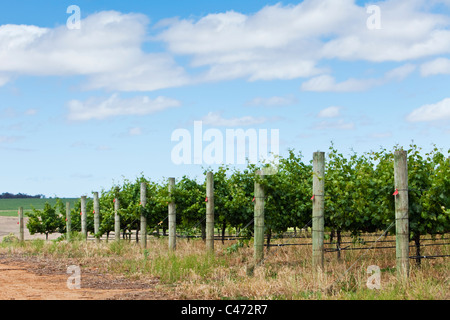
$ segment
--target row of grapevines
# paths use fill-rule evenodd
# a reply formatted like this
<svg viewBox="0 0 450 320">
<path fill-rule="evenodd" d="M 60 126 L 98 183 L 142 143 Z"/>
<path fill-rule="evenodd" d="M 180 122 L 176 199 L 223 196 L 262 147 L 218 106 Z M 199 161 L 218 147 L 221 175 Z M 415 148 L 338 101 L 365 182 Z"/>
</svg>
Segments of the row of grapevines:
<svg viewBox="0 0 450 320">
<path fill-rule="evenodd" d="M 362 154 L 352 153 L 346 157 L 331 145 L 327 156 L 325 172 L 325 224 L 328 229 L 357 235 L 362 232 L 372 232 L 384 229 L 394 221 L 394 173 L 393 155 L 396 149 L 390 151 L 383 149 Z M 205 181 L 198 181 L 185 176 L 178 180 L 174 192 L 169 196 L 167 180 L 157 183 L 142 176 L 132 181 L 125 179 L 121 185 L 116 184 L 109 190 L 102 190 L 100 196 L 100 210 L 101 222 L 98 236 L 111 233 L 114 229 L 114 199 L 119 199 L 120 205 L 121 228 L 124 232 L 134 230 L 140 231 L 140 214 L 147 216 L 148 233 L 162 228 L 164 233 L 167 228 L 167 206 L 170 201 L 175 201 L 177 214 L 177 232 L 191 236 L 199 230 L 205 237 L 205 204 L 206 190 Z M 450 158 L 437 148 L 425 154 L 416 145 L 411 145 L 408 151 L 409 191 L 409 207 L 411 238 L 420 241 L 420 235 L 450 232 Z M 301 228 L 310 223 L 312 210 L 312 163 L 304 161 L 301 153 L 290 150 L 287 156 L 278 158 L 278 173 L 266 176 L 257 182 L 263 184 L 265 191 L 265 217 L 266 233 L 270 235 L 284 232 L 290 228 Z M 253 193 L 256 170 L 265 166 L 249 164 L 244 170 L 222 166 L 214 172 L 215 225 L 224 235 L 227 228 L 237 230 L 241 234 L 247 234 L 252 230 L 251 223 L 253 216 Z M 35 209 L 30 216 L 29 228 L 31 232 L 64 232 L 65 227 L 63 206 L 59 204 L 43 210 L 52 211 L 51 220 L 45 219 L 45 213 Z M 81 230 L 81 205 L 79 201 L 71 211 L 72 230 Z M 87 203 L 87 231 L 94 233 L 93 202 L 91 198 Z M 140 202 L 140 185 L 143 181 L 147 186 L 147 204 L 143 209 Z M 59 221 L 44 227 L 44 221 Z"/>
</svg>

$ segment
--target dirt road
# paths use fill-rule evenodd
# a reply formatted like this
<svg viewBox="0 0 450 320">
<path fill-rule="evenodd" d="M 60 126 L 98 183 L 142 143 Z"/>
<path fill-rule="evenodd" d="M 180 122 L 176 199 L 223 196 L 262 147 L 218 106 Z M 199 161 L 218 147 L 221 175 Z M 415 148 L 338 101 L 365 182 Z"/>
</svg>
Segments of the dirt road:
<svg viewBox="0 0 450 320">
<path fill-rule="evenodd" d="M 0 300 L 165 300 L 169 298 L 160 292 L 157 288 L 159 281 L 156 279 L 144 281 L 131 281 L 127 279 L 99 273 L 95 270 L 88 270 L 82 269 L 80 277 L 81 281 L 80 285 L 80 289 L 69 289 L 68 282 L 68 278 L 73 274 L 67 274 L 67 263 L 58 262 L 35 257 L 26 257 L 6 255 L 0 255 Z"/>
<path fill-rule="evenodd" d="M 67 261 L 62 262 L 38 257 L 9 254 L 0 254 L 0 300 L 122 300 L 156 300 L 168 298 L 157 290 L 158 280 L 137 281 L 133 282 L 127 279 L 100 273 L 96 270 L 87 270 L 81 267 L 81 289 L 69 289 L 67 283 L 68 278 L 73 274 L 67 274 L 67 269 L 71 262 Z M 19 237 L 18 217 L 0 217 L 0 243 L 7 234 L 13 233 Z M 45 239 L 45 235 L 37 234 L 32 236 L 25 227 L 25 240 L 40 239 Z M 51 234 L 48 239 L 57 239 L 61 234 Z"/>
<path fill-rule="evenodd" d="M 0 216 L 0 242 L 2 241 L 3 237 L 8 235 L 13 232 L 19 238 L 19 232 L 18 217 L 10 217 Z M 24 234 L 25 240 L 40 239 L 45 239 L 45 234 L 39 234 L 31 235 L 26 226 L 24 229 Z M 57 239 L 61 234 L 56 233 L 49 235 L 49 239 Z M 29 218 L 25 217 L 24 220 L 25 225 Z"/>
</svg>

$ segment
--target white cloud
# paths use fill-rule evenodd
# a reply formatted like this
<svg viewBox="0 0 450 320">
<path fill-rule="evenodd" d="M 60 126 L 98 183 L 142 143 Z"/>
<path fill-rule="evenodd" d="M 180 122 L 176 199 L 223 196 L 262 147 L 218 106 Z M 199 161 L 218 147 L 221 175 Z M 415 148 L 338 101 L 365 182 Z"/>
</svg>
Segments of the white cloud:
<svg viewBox="0 0 450 320">
<path fill-rule="evenodd" d="M 364 6 L 359 6 L 352 0 L 306 0 L 296 5 L 284 5 L 278 4 L 265 7 L 256 13 L 247 15 L 232 11 L 208 15 L 198 20 L 187 20 L 173 19 L 165 23 L 165 28 L 156 38 L 166 43 L 169 51 L 177 55 L 192 56 L 192 67 L 206 67 L 207 71 L 203 75 L 202 81 L 206 81 L 242 78 L 249 80 L 291 79 L 302 77 L 313 77 L 325 73 L 318 63 L 324 59 L 335 59 L 349 61 L 366 61 L 379 62 L 394 61 L 401 62 L 450 52 L 450 19 L 445 15 L 432 12 L 426 0 L 406 1 L 386 1 L 377 3 L 381 10 L 382 28 L 378 30 L 369 30 L 366 25 L 366 21 L 369 17 Z M 337 91 L 352 91 L 372 85 L 371 81 L 360 85 L 354 80 L 337 85 Z M 399 77 L 412 72 L 413 66 L 405 67 L 390 76 Z"/>
<path fill-rule="evenodd" d="M 94 119 L 102 120 L 107 118 L 119 116 L 132 116 L 152 114 L 169 108 L 178 107 L 182 104 L 178 101 L 173 99 L 159 96 L 155 99 L 151 99 L 146 96 L 127 99 L 121 99 L 117 94 L 113 94 L 112 96 L 106 99 L 91 98 L 86 101 L 73 100 L 68 102 L 69 115 L 67 116 L 69 120 L 78 121 L 84 121 Z"/>
<path fill-rule="evenodd" d="M 450 97 L 443 100 L 434 104 L 424 105 L 416 109 L 409 114 L 406 118 L 407 121 L 412 122 L 429 122 L 443 120 L 450 120 Z"/>
<path fill-rule="evenodd" d="M 305 91 L 326 92 L 351 92 L 364 91 L 374 86 L 383 83 L 378 79 L 349 79 L 342 82 L 336 82 L 334 78 L 329 75 L 320 75 L 322 76 L 315 77 L 307 81 L 303 82 L 301 86 L 301 90 Z"/>
<path fill-rule="evenodd" d="M 166 53 L 146 53 L 142 51 L 141 46 L 147 40 L 146 27 L 149 20 L 142 14 L 124 14 L 113 11 L 107 11 L 90 15 L 81 22 L 81 30 L 70 30 L 64 26 L 53 28 L 41 28 L 36 26 L 16 25 L 0 25 L 0 73 L 8 73 L 21 75 L 52 76 L 64 76 L 83 75 L 88 77 L 87 89 L 97 89 L 102 88 L 110 90 L 133 91 L 150 91 L 179 85 L 187 81 L 183 69 L 177 65 L 171 56 Z M 8 78 L 0 75 L 0 85 L 4 84 Z"/>
<path fill-rule="evenodd" d="M 7 143 L 12 143 L 22 139 L 24 137 L 16 136 L 0 136 L 0 144 Z"/>
<path fill-rule="evenodd" d="M 401 62 L 450 52 L 450 32 L 448 28 L 450 21 L 446 15 L 431 12 L 432 7 L 424 0 L 414 1 L 390 1 L 378 2 L 381 12 L 381 30 L 370 30 L 366 28 L 357 27 L 356 21 L 360 14 L 346 22 L 346 26 L 354 26 L 348 31 L 338 32 L 338 36 L 324 44 L 320 55 L 325 58 L 335 58 L 345 60 L 361 60 L 378 62 L 393 61 Z M 429 9 L 428 13 L 425 8 Z"/>
<path fill-rule="evenodd" d="M 86 89 L 104 89 L 129 92 L 136 91 L 152 91 L 167 88 L 182 86 L 194 82 L 185 73 L 184 69 L 176 65 L 172 57 L 166 54 L 147 54 L 141 57 L 133 60 L 134 63 L 130 67 L 114 72 L 107 71 L 93 75 L 89 79 L 88 83 L 83 87 Z"/>
<path fill-rule="evenodd" d="M 437 58 L 437 59 L 427 62 L 421 65 L 420 71 L 422 76 L 429 76 L 441 74 L 450 74 L 450 59 L 444 58 Z"/>
<path fill-rule="evenodd" d="M 372 133 L 370 136 L 370 138 L 379 139 L 384 139 L 389 138 L 393 136 L 392 132 L 379 132 L 377 133 Z"/>
<path fill-rule="evenodd" d="M 398 80 L 400 81 L 404 79 L 416 70 L 416 66 L 412 64 L 406 64 L 399 67 L 393 69 L 389 71 L 385 74 L 385 79 L 388 80 Z"/>
<path fill-rule="evenodd" d="M 0 74 L 0 87 L 1 87 L 10 81 L 10 78 L 8 76 Z"/>
<path fill-rule="evenodd" d="M 335 118 L 340 116 L 340 113 L 341 107 L 333 106 L 321 110 L 318 114 L 317 117 L 322 118 Z"/>
<path fill-rule="evenodd" d="M 198 83 L 228 80 L 240 78 L 251 81 L 281 79 L 314 78 L 304 85 L 315 91 L 339 91 L 343 92 L 364 90 L 377 84 L 373 79 L 361 80 L 351 79 L 338 83 L 327 74 L 329 68 L 322 66 L 322 61 L 333 59 L 348 61 L 402 62 L 450 53 L 450 20 L 448 16 L 433 12 L 426 0 L 407 1 L 403 0 L 377 2 L 381 9 L 381 30 L 369 30 L 366 26 L 368 15 L 364 6 L 359 5 L 353 0 L 306 0 L 296 5 L 269 5 L 252 14 L 244 14 L 233 11 L 209 14 L 199 19 L 170 19 L 160 23 L 155 36 L 149 37 L 148 30 L 149 19 L 141 14 L 125 14 L 113 11 L 95 13 L 81 20 L 81 30 L 70 30 L 65 26 L 50 28 L 26 25 L 0 25 L 0 87 L 16 75 L 59 76 L 83 75 L 88 79 L 82 87 L 89 90 L 102 89 L 113 91 L 149 91 Z M 162 42 L 167 51 L 149 53 L 142 51 L 143 44 L 148 40 Z M 400 78 L 411 72 L 413 66 L 405 67 L 390 76 Z M 176 61 L 176 56 L 187 56 L 190 60 L 189 66 L 182 66 Z M 194 71 L 190 76 L 186 70 Z"/>
<path fill-rule="evenodd" d="M 221 127 L 241 127 L 261 124 L 267 122 L 268 120 L 267 118 L 263 117 L 243 116 L 245 117 L 236 117 L 228 119 L 222 117 L 222 114 L 219 112 L 210 112 L 200 120 L 204 123 L 203 124 L 212 126 Z"/>
<path fill-rule="evenodd" d="M 31 108 L 25 111 L 25 115 L 30 116 L 32 116 L 38 113 L 38 110 L 34 108 Z"/>
<path fill-rule="evenodd" d="M 283 106 L 292 105 L 296 103 L 297 103 L 297 99 L 293 96 L 282 97 L 280 96 L 275 96 L 267 98 L 257 97 L 245 103 L 246 106 L 257 106 L 272 107 Z"/>
<path fill-rule="evenodd" d="M 142 134 L 142 128 L 138 127 L 132 127 L 134 128 L 130 128 L 128 132 L 128 135 L 133 136 L 137 136 Z"/>
<path fill-rule="evenodd" d="M 415 71 L 416 66 L 412 64 L 406 64 L 393 69 L 385 73 L 383 77 L 370 79 L 357 79 L 351 78 L 341 82 L 336 82 L 335 78 L 329 75 L 321 75 L 310 79 L 302 83 L 301 88 L 302 91 L 327 92 L 357 92 L 364 91 L 376 86 L 382 85 L 390 81 L 395 81 L 393 80 L 401 81 Z"/>
<path fill-rule="evenodd" d="M 323 121 L 322 121 L 314 125 L 314 128 L 318 130 L 334 129 L 337 130 L 352 130 L 355 128 L 355 124 L 352 122 L 347 122 L 342 119 L 337 120 Z"/>
<path fill-rule="evenodd" d="M 326 34 L 331 30 L 335 30 L 342 27 L 343 23 L 352 16 L 354 7 L 347 1 L 306 1 L 298 5 L 283 6 L 279 4 L 272 6 L 267 6 L 252 15 L 246 15 L 232 11 L 209 15 L 197 21 L 187 20 L 173 20 L 167 23 L 168 27 L 157 38 L 167 43 L 169 50 L 175 54 L 192 56 L 192 67 L 210 67 L 203 75 L 203 81 L 243 78 L 250 80 L 292 79 L 300 77 L 309 77 L 322 73 L 325 69 L 317 67 L 317 51 L 320 47 L 319 37 Z"/>
</svg>

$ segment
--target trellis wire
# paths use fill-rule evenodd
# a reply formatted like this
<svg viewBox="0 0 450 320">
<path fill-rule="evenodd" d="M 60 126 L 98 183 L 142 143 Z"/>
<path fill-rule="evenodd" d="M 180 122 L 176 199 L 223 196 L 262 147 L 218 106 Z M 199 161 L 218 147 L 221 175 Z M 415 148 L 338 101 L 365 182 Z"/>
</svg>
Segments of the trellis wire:
<svg viewBox="0 0 450 320">
<path fill-rule="evenodd" d="M 342 275 L 330 285 L 327 288 L 327 290 L 331 288 L 334 284 L 340 281 L 356 264 L 362 257 L 366 255 L 368 251 L 365 251 L 364 253 L 360 255 L 350 267 L 346 269 Z M 395 221 L 393 221 L 377 239 L 372 247 L 367 249 L 370 249 L 374 247 L 379 239 L 380 239 L 395 225 Z"/>
</svg>

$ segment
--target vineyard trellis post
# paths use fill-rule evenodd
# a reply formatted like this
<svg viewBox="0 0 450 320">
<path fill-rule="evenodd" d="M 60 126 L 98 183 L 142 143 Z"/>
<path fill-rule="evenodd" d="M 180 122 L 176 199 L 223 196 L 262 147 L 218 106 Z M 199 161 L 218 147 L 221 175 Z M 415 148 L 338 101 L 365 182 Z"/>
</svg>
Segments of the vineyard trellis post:
<svg viewBox="0 0 450 320">
<path fill-rule="evenodd" d="M 93 192 L 93 197 L 94 217 L 94 232 L 96 240 L 96 242 L 99 242 L 100 240 L 99 232 L 100 224 L 100 210 L 99 197 L 99 193 L 97 192 Z"/>
<path fill-rule="evenodd" d="M 71 239 L 71 221 L 70 206 L 70 202 L 66 202 L 66 237 L 67 241 L 70 241 Z"/>
<path fill-rule="evenodd" d="M 408 178 L 407 155 L 407 151 L 403 150 L 396 150 L 394 156 L 394 178 L 396 191 L 395 194 L 395 211 L 396 233 L 396 262 L 397 274 L 400 279 L 404 280 L 409 277 L 409 225 L 408 204 Z"/>
<path fill-rule="evenodd" d="M 264 257 L 264 213 L 264 199 L 265 195 L 263 186 L 257 181 L 259 177 L 263 178 L 263 174 L 262 170 L 256 170 L 256 178 L 254 184 L 254 195 L 255 199 L 254 210 L 254 261 L 255 267 Z"/>
<path fill-rule="evenodd" d="M 20 242 L 24 242 L 24 214 L 23 207 L 19 207 L 19 240 Z"/>
<path fill-rule="evenodd" d="M 115 223 L 114 226 L 115 237 L 115 241 L 120 241 L 120 217 L 119 213 L 120 205 L 119 199 L 117 196 L 114 200 L 114 219 Z"/>
<path fill-rule="evenodd" d="M 141 247 L 144 249 L 148 248 L 147 247 L 147 219 L 144 211 L 147 203 L 146 190 L 146 184 L 145 182 L 141 182 L 140 187 L 140 199 L 141 209 L 140 220 L 141 240 Z"/>
<path fill-rule="evenodd" d="M 172 199 L 168 205 L 168 217 L 169 239 L 169 250 L 175 250 L 176 248 L 176 209 L 175 202 L 173 199 L 173 194 L 175 190 L 175 178 L 169 178 L 169 194 Z"/>
<path fill-rule="evenodd" d="M 209 252 L 214 252 L 214 176 L 212 172 L 207 172 L 206 177 L 206 250 Z"/>
<path fill-rule="evenodd" d="M 322 270 L 324 266 L 324 190 L 325 156 L 325 152 L 314 152 L 313 157 L 313 194 L 312 201 L 313 199 L 312 208 L 312 264 L 314 269 Z"/>
<path fill-rule="evenodd" d="M 84 239 L 87 240 L 87 223 L 86 214 L 86 196 L 81 196 L 81 232 Z"/>
</svg>

